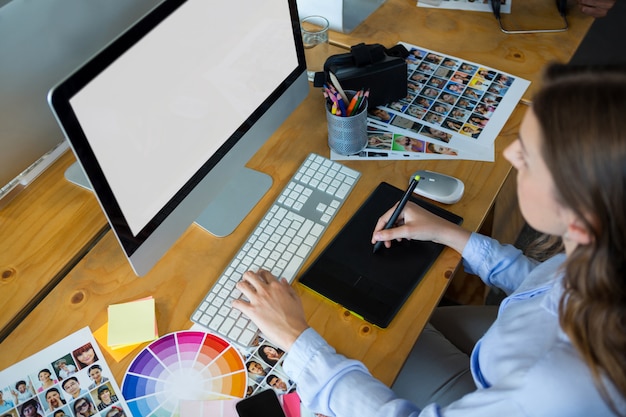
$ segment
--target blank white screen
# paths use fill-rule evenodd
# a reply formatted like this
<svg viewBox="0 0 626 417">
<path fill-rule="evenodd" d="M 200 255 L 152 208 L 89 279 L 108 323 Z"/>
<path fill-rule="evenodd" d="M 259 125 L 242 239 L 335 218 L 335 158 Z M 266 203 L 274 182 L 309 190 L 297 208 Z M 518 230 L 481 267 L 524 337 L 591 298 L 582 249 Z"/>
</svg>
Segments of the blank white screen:
<svg viewBox="0 0 626 417">
<path fill-rule="evenodd" d="M 132 233 L 136 235 L 209 158 L 298 65 L 288 5 L 286 0 L 251 0 L 214 3 L 204 0 L 189 0 L 73 97 L 70 103 L 101 167 Z M 223 16 L 238 16 L 237 20 L 227 20 Z"/>
</svg>

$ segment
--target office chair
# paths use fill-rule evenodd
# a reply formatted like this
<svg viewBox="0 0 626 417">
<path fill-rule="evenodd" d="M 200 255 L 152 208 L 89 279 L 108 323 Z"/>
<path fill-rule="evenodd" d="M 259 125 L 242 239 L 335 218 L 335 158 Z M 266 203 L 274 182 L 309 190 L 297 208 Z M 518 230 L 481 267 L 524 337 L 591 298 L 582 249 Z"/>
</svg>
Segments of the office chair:
<svg viewBox="0 0 626 417">
<path fill-rule="evenodd" d="M 519 34 L 542 33 L 552 33 L 563 32 L 568 30 L 568 23 L 566 15 L 567 13 L 567 0 L 556 0 L 556 4 L 558 11 L 562 18 L 564 22 L 564 27 L 560 28 L 550 29 L 539 29 L 521 30 L 507 29 L 503 27 L 500 10 L 501 6 L 501 0 L 491 0 L 491 4 L 493 13 L 498 21 L 501 31 L 507 34 Z"/>
</svg>

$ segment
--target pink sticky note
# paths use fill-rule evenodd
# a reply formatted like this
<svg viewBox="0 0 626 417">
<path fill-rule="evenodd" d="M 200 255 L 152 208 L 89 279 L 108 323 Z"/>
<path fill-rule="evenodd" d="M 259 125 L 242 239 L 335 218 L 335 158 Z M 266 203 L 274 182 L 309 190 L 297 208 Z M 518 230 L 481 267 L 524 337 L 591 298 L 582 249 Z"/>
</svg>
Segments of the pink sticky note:
<svg viewBox="0 0 626 417">
<path fill-rule="evenodd" d="M 282 396 L 283 404 L 283 409 L 287 417 L 300 417 L 301 415 L 300 408 L 301 410 L 300 399 L 296 392 L 291 393 L 286 394 Z"/>
</svg>

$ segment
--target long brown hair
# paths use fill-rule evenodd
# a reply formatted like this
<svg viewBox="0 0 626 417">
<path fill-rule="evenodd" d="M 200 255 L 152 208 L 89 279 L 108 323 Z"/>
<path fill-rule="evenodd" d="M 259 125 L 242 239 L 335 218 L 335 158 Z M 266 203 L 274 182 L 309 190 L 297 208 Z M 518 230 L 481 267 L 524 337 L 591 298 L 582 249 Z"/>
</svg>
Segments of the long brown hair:
<svg viewBox="0 0 626 417">
<path fill-rule="evenodd" d="M 539 121 L 543 137 L 542 154 L 554 180 L 560 203 L 573 210 L 591 236 L 591 244 L 579 245 L 568 258 L 564 265 L 565 292 L 559 306 L 560 324 L 590 369 L 597 387 L 609 406 L 618 414 L 616 405 L 609 394 L 614 389 L 626 399 L 626 68 L 591 68 L 571 67 L 554 64 L 547 69 L 543 87 L 533 100 L 533 110 Z"/>
</svg>

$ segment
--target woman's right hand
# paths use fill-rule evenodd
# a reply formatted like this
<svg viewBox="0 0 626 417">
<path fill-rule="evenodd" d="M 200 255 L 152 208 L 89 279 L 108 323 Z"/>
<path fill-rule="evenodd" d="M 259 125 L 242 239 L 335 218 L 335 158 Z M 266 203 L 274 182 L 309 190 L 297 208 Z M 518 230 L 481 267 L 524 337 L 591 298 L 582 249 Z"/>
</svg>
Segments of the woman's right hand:
<svg viewBox="0 0 626 417">
<path fill-rule="evenodd" d="M 296 292 L 284 278 L 278 279 L 268 271 L 262 269 L 257 272 L 249 271 L 244 273 L 241 281 L 236 286 L 248 300 L 237 299 L 232 302 L 232 307 L 238 309 L 255 323 L 267 339 L 278 345 L 283 351 L 288 351 L 302 332 L 308 328 L 302 303 Z"/>
<path fill-rule="evenodd" d="M 414 203 L 409 202 L 405 207 L 399 216 L 395 226 L 385 230 L 384 227 L 394 211 L 395 206 L 391 208 L 384 214 L 379 219 L 374 229 L 372 240 L 373 244 L 382 240 L 387 248 L 391 247 L 392 241 L 405 239 L 425 241 L 431 241 L 443 244 L 452 248 L 461 253 L 470 236 L 469 232 L 459 226 L 436 215 Z"/>
</svg>

